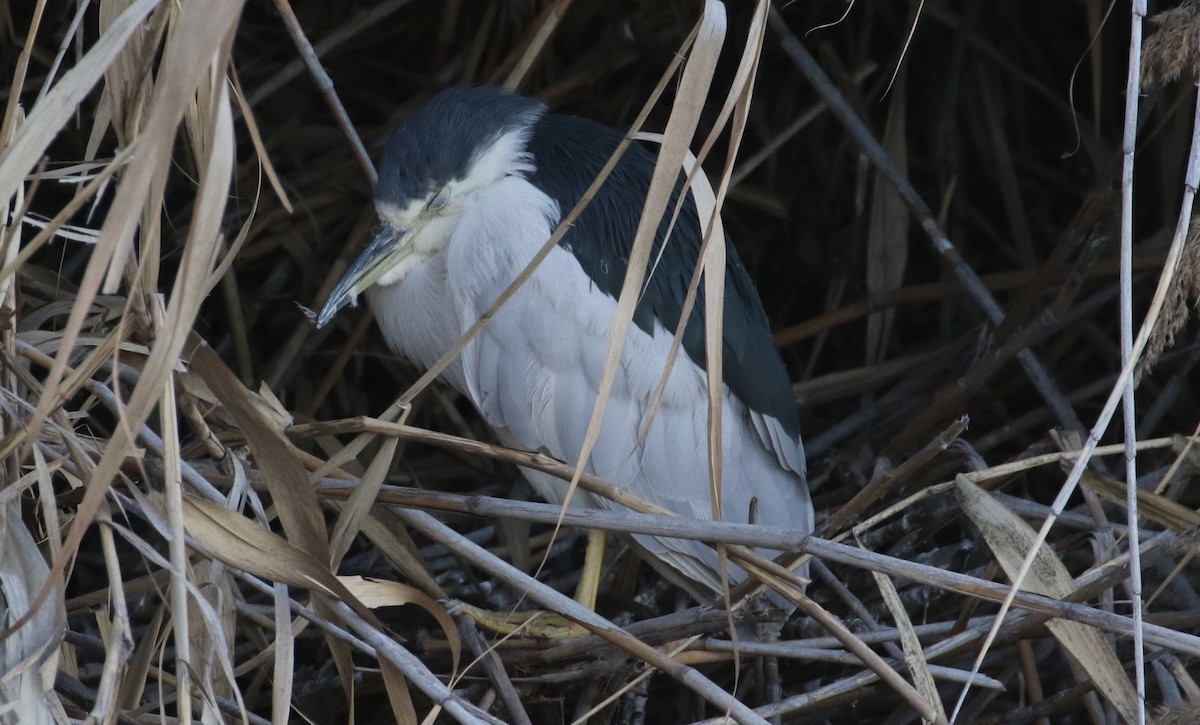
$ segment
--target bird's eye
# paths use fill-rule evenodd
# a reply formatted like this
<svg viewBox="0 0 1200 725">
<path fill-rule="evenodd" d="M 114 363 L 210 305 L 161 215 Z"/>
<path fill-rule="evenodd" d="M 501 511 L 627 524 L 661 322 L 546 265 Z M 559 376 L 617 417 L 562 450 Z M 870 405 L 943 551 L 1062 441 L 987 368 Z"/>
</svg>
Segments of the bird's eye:
<svg viewBox="0 0 1200 725">
<path fill-rule="evenodd" d="M 436 196 L 431 199 L 427 206 L 428 209 L 437 210 L 443 208 L 447 204 L 450 195 L 448 186 L 441 189 Z"/>
</svg>

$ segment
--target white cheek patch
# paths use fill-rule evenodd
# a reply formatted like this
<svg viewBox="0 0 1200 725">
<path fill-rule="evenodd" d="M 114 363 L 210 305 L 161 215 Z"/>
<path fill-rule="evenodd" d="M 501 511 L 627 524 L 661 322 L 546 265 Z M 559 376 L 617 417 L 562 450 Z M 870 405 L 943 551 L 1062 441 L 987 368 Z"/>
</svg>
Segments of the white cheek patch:
<svg viewBox="0 0 1200 725">
<path fill-rule="evenodd" d="M 411 201 L 406 205 L 400 206 L 390 202 L 382 201 L 376 201 L 376 210 L 381 221 L 399 228 L 409 228 L 418 217 L 428 202 L 424 199 L 416 199 Z"/>
<path fill-rule="evenodd" d="M 408 235 L 393 254 L 392 267 L 380 277 L 376 284 L 385 286 L 399 283 L 416 268 L 446 250 L 461 218 L 456 212 L 456 207 L 450 206 L 438 211 L 425 211 L 423 207 L 414 217 L 407 217 L 407 223 L 401 223 L 394 209 L 380 210 L 381 220 L 406 231 Z"/>
</svg>

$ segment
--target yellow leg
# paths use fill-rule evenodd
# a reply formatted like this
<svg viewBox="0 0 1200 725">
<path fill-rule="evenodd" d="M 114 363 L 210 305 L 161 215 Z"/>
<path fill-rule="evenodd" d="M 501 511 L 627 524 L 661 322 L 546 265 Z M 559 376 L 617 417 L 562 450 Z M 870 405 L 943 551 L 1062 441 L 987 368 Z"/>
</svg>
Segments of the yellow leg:
<svg viewBox="0 0 1200 725">
<path fill-rule="evenodd" d="M 589 529 L 584 563 L 579 582 L 576 589 L 575 600 L 589 609 L 594 611 L 597 597 L 607 539 L 605 531 L 597 529 Z"/>
</svg>

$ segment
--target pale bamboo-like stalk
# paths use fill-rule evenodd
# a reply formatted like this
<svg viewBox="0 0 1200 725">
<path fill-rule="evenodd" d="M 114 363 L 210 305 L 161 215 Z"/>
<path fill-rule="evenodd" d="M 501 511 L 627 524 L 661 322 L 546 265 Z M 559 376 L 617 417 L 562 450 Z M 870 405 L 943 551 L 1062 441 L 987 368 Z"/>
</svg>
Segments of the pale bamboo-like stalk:
<svg viewBox="0 0 1200 725">
<path fill-rule="evenodd" d="M 1123 367 L 1138 363 L 1133 351 L 1133 252 L 1134 176 L 1141 74 L 1143 20 L 1146 13 L 1146 0 L 1132 0 L 1131 25 L 1124 127 L 1122 145 L 1120 253 L 1120 347 Z M 1137 460 L 1136 440 L 1137 434 L 1134 379 L 1128 378 L 1122 393 L 1122 405 L 1125 449 L 1126 509 L 1130 558 L 1130 574 L 1128 588 L 1134 625 L 1133 635 L 1135 687 L 1138 701 L 1137 725 L 1146 725 L 1146 686 L 1142 591 L 1142 568 L 1139 550 Z"/>
</svg>

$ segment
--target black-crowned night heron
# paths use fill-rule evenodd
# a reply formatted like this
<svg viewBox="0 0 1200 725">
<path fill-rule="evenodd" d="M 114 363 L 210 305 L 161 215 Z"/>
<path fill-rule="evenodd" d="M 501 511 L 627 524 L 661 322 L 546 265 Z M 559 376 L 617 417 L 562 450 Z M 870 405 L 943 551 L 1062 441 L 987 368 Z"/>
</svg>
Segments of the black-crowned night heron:
<svg viewBox="0 0 1200 725">
<path fill-rule="evenodd" d="M 428 367 L 440 359 L 526 266 L 587 189 L 622 139 L 622 134 L 588 120 L 547 113 L 542 103 L 497 89 L 484 87 L 447 89 L 417 109 L 399 125 L 386 144 L 374 196 L 381 230 L 344 276 L 317 318 L 320 326 L 364 290 L 388 345 L 414 362 Z M 472 402 L 506 446 L 544 452 L 572 464 L 578 461 L 602 376 L 607 339 L 656 158 L 647 148 L 633 144 L 572 228 L 526 282 L 441 376 Z M 638 304 L 600 434 L 585 470 L 643 498 L 694 519 L 712 518 L 707 449 L 707 400 L 702 297 L 696 305 L 659 405 L 643 438 L 641 433 L 663 373 L 703 237 L 690 193 L 669 240 L 670 208 L 658 231 L 651 269 Z M 811 531 L 813 519 L 797 413 L 788 378 L 754 287 L 732 246 L 727 244 L 723 348 L 723 518 L 728 521 L 764 523 Z M 657 570 L 704 601 L 722 590 L 715 551 L 699 542 L 637 535 L 635 540 Z M 523 471 L 541 497 L 561 504 L 568 484 L 545 473 Z M 615 504 L 579 491 L 572 504 L 611 507 Z M 731 584 L 742 580 L 746 573 L 731 565 Z"/>
</svg>

